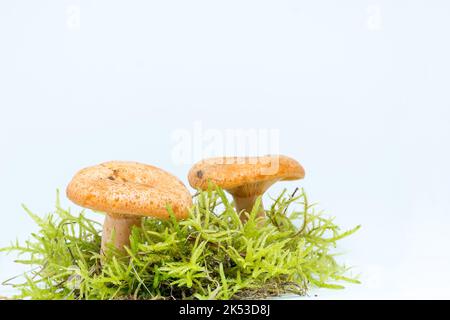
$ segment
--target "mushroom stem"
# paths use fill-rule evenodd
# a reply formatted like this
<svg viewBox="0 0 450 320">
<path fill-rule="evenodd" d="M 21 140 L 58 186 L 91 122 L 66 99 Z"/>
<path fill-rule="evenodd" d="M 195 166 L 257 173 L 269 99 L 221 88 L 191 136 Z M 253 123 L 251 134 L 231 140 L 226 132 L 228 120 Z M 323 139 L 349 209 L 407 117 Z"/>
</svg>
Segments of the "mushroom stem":
<svg viewBox="0 0 450 320">
<path fill-rule="evenodd" d="M 246 212 L 250 213 L 251 212 L 258 197 L 258 196 L 239 197 L 235 195 L 233 195 L 234 200 L 236 207 L 238 213 L 242 211 L 243 210 Z M 261 201 L 257 215 L 257 217 L 265 217 L 265 213 L 264 208 L 262 203 Z M 248 218 L 247 217 L 244 213 L 240 213 L 240 218 L 242 222 L 246 222 Z"/>
<path fill-rule="evenodd" d="M 121 251 L 124 251 L 124 246 L 129 246 L 130 243 L 129 239 L 131 232 L 133 226 L 140 226 L 142 218 L 138 216 L 136 217 L 127 216 L 119 215 L 114 215 L 106 214 L 105 220 L 103 226 L 102 239 L 101 248 L 101 252 L 104 253 L 107 247 L 107 245 L 112 239 L 114 234 L 114 246 Z"/>
</svg>

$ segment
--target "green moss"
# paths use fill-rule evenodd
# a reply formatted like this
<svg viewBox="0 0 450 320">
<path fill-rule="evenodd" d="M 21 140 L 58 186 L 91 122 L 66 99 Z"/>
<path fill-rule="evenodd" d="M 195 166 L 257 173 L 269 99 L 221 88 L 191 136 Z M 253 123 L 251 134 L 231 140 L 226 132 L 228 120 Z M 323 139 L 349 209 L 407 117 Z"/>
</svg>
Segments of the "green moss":
<svg viewBox="0 0 450 320">
<path fill-rule="evenodd" d="M 54 213 L 42 218 L 25 209 L 41 229 L 22 245 L 16 243 L 0 251 L 17 253 L 21 259 L 15 262 L 30 265 L 34 268 L 23 275 L 24 281 L 11 284 L 11 279 L 7 282 L 19 290 L 20 294 L 15 298 L 48 299 L 235 299 L 243 298 L 254 299 L 290 293 L 304 295 L 310 287 L 342 288 L 341 282 L 359 282 L 348 275 L 348 268 L 336 262 L 332 253 L 337 241 L 355 232 L 360 226 L 342 233 L 333 220 L 318 213 L 308 203 L 305 193 L 287 195 L 285 190 L 266 211 L 269 218 L 265 221 L 255 219 L 260 201 L 249 215 L 248 223 L 242 224 L 237 213 L 220 188 L 211 191 L 199 192 L 195 197 L 195 204 L 188 219 L 183 221 L 144 219 L 141 228 L 133 228 L 128 256 L 121 255 L 111 247 L 104 258 L 99 255 L 101 239 L 101 225 L 87 218 L 85 212 L 75 215 L 61 208 L 58 200 Z M 293 203 L 297 204 L 291 211 L 290 207 Z"/>
</svg>

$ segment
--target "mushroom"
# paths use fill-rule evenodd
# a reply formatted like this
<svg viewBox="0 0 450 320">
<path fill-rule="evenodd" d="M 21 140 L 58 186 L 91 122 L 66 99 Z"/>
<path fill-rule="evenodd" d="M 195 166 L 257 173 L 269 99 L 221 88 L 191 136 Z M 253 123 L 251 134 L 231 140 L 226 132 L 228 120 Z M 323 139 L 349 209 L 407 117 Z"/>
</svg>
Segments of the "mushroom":
<svg viewBox="0 0 450 320">
<path fill-rule="evenodd" d="M 268 188 L 278 181 L 303 179 L 305 172 L 303 167 L 295 160 L 286 156 L 280 155 L 269 155 L 261 157 L 222 157 L 205 159 L 195 164 L 191 169 L 188 176 L 189 182 L 192 187 L 197 189 L 206 190 L 211 183 L 224 189 L 233 196 L 237 211 L 241 213 L 240 217 L 242 221 L 246 221 L 246 215 L 242 212 L 251 212 L 257 198 L 263 195 Z M 261 217 L 265 217 L 265 213 L 262 203 L 256 216 Z"/>
<path fill-rule="evenodd" d="M 152 217 L 162 219 L 168 219 L 170 215 L 167 209 L 168 204 L 177 219 L 187 218 L 188 211 L 192 204 L 192 198 L 186 186 L 174 176 L 167 172 L 154 166 L 133 162 L 111 161 L 83 169 L 76 174 L 68 185 L 66 193 L 70 200 L 83 207 L 106 213 L 103 228 L 101 249 L 104 254 L 107 244 L 111 241 L 114 233 L 114 246 L 121 251 L 124 251 L 124 246 L 128 246 L 130 242 L 129 238 L 133 226 L 140 226 L 142 217 Z"/>
</svg>

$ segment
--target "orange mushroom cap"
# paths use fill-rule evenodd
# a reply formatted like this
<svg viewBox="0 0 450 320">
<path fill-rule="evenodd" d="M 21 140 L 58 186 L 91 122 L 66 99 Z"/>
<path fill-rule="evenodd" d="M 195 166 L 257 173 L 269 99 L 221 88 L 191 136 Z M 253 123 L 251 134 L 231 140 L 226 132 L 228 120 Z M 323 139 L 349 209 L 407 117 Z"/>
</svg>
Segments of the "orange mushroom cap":
<svg viewBox="0 0 450 320">
<path fill-rule="evenodd" d="M 205 159 L 195 164 L 191 169 L 188 175 L 189 184 L 194 188 L 203 190 L 207 189 L 210 183 L 229 191 L 233 194 L 239 196 L 247 196 L 257 194 L 261 194 L 269 187 L 277 181 L 302 179 L 305 175 L 303 167 L 295 160 L 289 157 L 281 155 L 269 155 L 260 157 L 222 157 Z"/>
<path fill-rule="evenodd" d="M 188 217 L 188 211 L 192 204 L 192 198 L 187 188 L 178 178 L 159 168 L 153 166 L 135 162 L 111 161 L 80 170 L 73 178 L 69 184 L 66 192 L 69 199 L 80 206 L 107 213 L 112 215 L 143 216 L 156 217 L 162 219 L 170 218 L 167 209 L 167 204 L 171 207 L 176 218 L 181 219 Z"/>
</svg>

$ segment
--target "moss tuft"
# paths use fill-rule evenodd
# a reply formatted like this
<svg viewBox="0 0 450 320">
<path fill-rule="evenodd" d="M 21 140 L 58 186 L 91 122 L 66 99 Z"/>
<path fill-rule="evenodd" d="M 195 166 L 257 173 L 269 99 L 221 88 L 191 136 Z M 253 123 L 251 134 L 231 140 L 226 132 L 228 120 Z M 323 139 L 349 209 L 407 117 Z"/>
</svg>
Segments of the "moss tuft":
<svg viewBox="0 0 450 320">
<path fill-rule="evenodd" d="M 357 279 L 347 276 L 348 269 L 334 259 L 333 251 L 337 241 L 357 231 L 360 225 L 343 233 L 332 220 L 316 212 L 303 191 L 288 196 L 285 190 L 273 202 L 267 213 L 268 218 L 264 221 L 256 217 L 260 201 L 256 203 L 247 223 L 243 224 L 222 189 L 216 189 L 197 193 L 195 197 L 195 204 L 188 219 L 183 221 L 144 219 L 141 228 L 133 228 L 128 256 L 121 255 L 111 247 L 103 258 L 99 254 L 101 239 L 101 225 L 87 217 L 84 211 L 76 216 L 61 208 L 58 200 L 55 212 L 42 218 L 25 209 L 41 230 L 22 245 L 17 242 L 0 251 L 17 253 L 21 258 L 17 263 L 30 265 L 34 268 L 22 276 L 24 280 L 17 283 L 17 279 L 5 281 L 20 291 L 16 298 L 47 299 L 256 299 L 290 293 L 304 295 L 310 287 L 343 288 L 342 282 L 358 283 Z"/>
</svg>

